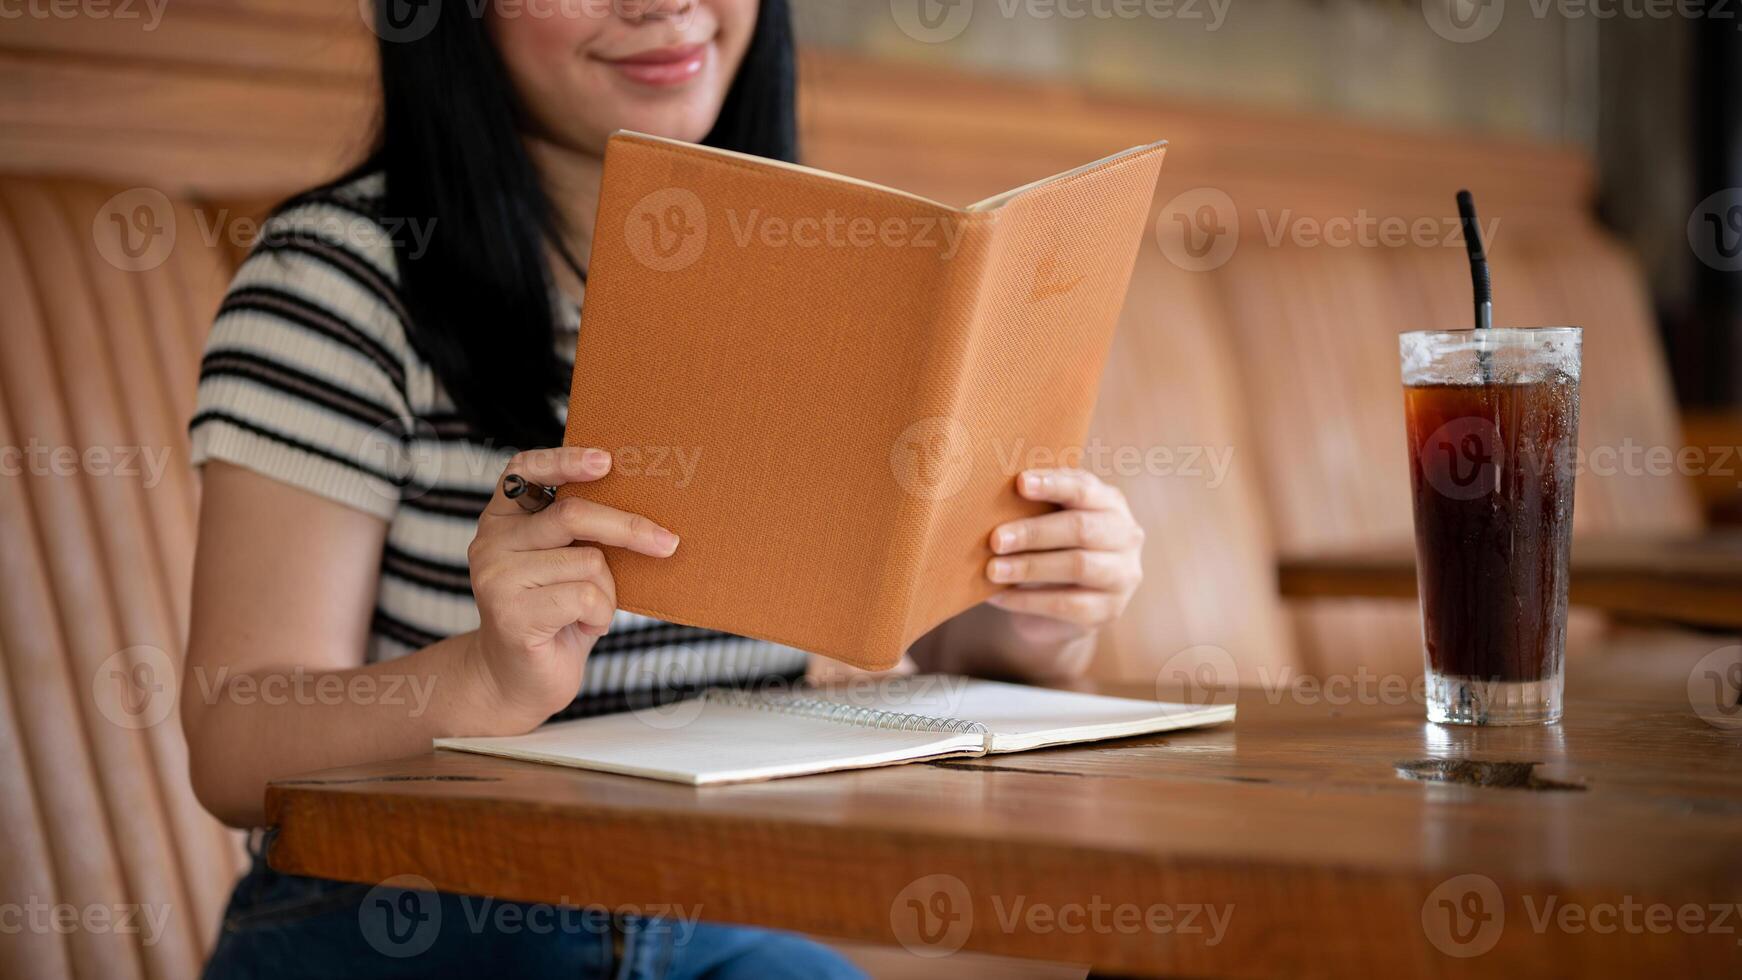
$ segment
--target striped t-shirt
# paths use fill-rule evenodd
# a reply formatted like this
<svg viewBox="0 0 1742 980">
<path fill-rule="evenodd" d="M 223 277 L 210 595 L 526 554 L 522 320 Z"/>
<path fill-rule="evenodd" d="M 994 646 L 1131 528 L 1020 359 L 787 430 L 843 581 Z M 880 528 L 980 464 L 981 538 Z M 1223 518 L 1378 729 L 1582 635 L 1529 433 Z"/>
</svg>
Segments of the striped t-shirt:
<svg viewBox="0 0 1742 980">
<path fill-rule="evenodd" d="M 375 174 L 298 198 L 264 224 L 257 244 L 239 268 L 212 327 L 201 369 L 196 413 L 190 425 L 194 463 L 224 460 L 379 517 L 388 523 L 367 660 L 387 660 L 479 626 L 465 555 L 479 518 L 512 451 L 493 445 L 457 414 L 441 382 L 409 342 L 413 330 L 398 291 L 394 238 L 415 233 L 382 218 L 384 177 Z M 565 714 L 589 714 L 666 702 L 712 684 L 800 677 L 808 655 L 778 644 L 673 624 L 620 611 L 589 657 L 576 701 Z M 580 307 L 558 295 L 557 348 L 565 363 L 573 363 Z M 567 406 L 552 399 L 560 418 Z"/>
</svg>

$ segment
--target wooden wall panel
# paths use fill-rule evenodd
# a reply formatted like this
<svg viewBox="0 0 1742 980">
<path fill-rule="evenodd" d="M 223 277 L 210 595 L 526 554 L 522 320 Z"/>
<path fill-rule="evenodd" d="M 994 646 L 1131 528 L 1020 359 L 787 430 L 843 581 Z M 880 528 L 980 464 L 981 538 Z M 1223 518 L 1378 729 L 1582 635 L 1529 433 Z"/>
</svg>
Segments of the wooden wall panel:
<svg viewBox="0 0 1742 980">
<path fill-rule="evenodd" d="M 373 38 L 353 13 L 349 19 L 332 15 L 337 12 L 321 2 L 303 5 L 310 11 L 325 10 L 325 16 L 314 17 L 267 13 L 247 14 L 224 4 L 193 5 L 181 0 L 164 9 L 160 20 L 150 21 L 143 0 L 134 0 L 126 9 L 139 13 L 141 19 L 92 18 L 64 19 L 23 16 L 6 20 L 0 32 L 0 46 L 15 53 L 109 65 L 183 66 L 216 78 L 228 72 L 255 78 L 266 76 L 309 79 L 342 78 L 367 81 L 372 71 L 374 53 Z"/>
<path fill-rule="evenodd" d="M 301 3 L 178 0 L 157 22 L 108 18 L 16 18 L 0 20 L 0 171 L 87 177 L 124 185 L 150 185 L 171 193 L 204 197 L 275 196 L 335 174 L 366 145 L 373 114 L 373 40 L 353 4 L 322 0 Z"/>
<path fill-rule="evenodd" d="M 811 163 L 857 175 L 903 174 L 917 190 L 963 203 L 1072 166 L 1132 142 L 1164 137 L 1173 142 L 1162 190 L 1213 183 L 1245 204 L 1334 209 L 1356 194 L 1388 196 L 1396 209 L 1436 215 L 1444 210 L 1442 187 L 1479 186 L 1489 207 L 1504 207 L 1512 221 L 1553 221 L 1587 213 L 1593 183 L 1588 163 L 1573 150 L 1442 133 L 1402 133 L 1338 119 L 1209 106 L 1185 107 L 1037 82 L 979 78 L 939 69 L 887 66 L 826 52 L 807 53 L 801 109 Z M 352 0 L 177 0 L 152 30 L 129 20 L 34 18 L 0 19 L 0 171 L 42 170 L 197 190 L 206 195 L 285 192 L 335 172 L 365 141 L 371 116 L 373 38 Z"/>
<path fill-rule="evenodd" d="M 1394 213 L 1444 214 L 1448 187 L 1482 186 L 1482 200 L 1520 222 L 1559 220 L 1588 212 L 1595 179 L 1588 160 L 1571 149 L 1460 134 L 1399 131 L 1333 118 L 1229 107 L 1176 105 L 1163 100 L 1107 95 L 1037 82 L 993 79 L 903 66 L 897 71 L 879 64 L 818 53 L 805 62 L 806 98 L 800 106 L 812 164 L 853 173 L 899 171 L 925 183 L 928 176 L 958 204 L 1054 173 L 1131 144 L 1165 137 L 1172 145 L 1164 171 L 1164 187 L 1213 183 L 1247 206 L 1281 206 L 1334 213 L 1353 199 L 1384 200 Z"/>
</svg>

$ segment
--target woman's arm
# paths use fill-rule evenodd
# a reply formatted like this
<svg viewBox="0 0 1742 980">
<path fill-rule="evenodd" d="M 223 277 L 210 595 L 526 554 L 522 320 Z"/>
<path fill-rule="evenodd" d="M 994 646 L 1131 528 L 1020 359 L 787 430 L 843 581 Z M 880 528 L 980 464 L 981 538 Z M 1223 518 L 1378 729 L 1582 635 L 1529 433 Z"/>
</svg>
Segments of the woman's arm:
<svg viewBox="0 0 1742 980">
<path fill-rule="evenodd" d="M 984 571 L 991 581 L 1013 587 L 940 625 L 914 646 L 911 655 L 921 670 L 1010 677 L 1034 681 L 1067 680 L 1081 676 L 1091 665 L 1098 629 L 1120 616 L 1141 580 L 1141 545 L 1145 537 L 1120 491 L 1081 469 L 1026 470 L 1017 477 L 1017 491 L 1028 499 L 1058 504 L 1058 511 L 1001 525 L 991 531 L 990 542 L 994 555 Z"/>
<path fill-rule="evenodd" d="M 482 627 L 390 661 L 364 666 L 386 526 L 380 519 L 238 467 L 213 461 L 204 470 L 189 646 L 181 687 L 181 710 L 195 795 L 221 820 L 241 828 L 262 823 L 265 783 L 278 777 L 422 752 L 438 736 L 514 734 L 530 730 L 574 697 L 591 643 L 606 630 L 615 607 L 614 586 L 600 551 L 575 541 L 627 547 L 659 558 L 675 551 L 675 536 L 639 517 L 576 499 L 528 516 L 498 491 L 482 517 L 469 557 Z M 576 449 L 522 453 L 507 468 L 544 485 L 598 478 L 609 469 L 609 456 Z"/>
<path fill-rule="evenodd" d="M 465 638 L 455 637 L 392 662 L 363 666 L 386 527 L 381 519 L 236 466 L 214 461 L 205 466 L 188 653 L 181 685 L 181 713 L 189 744 L 191 777 L 198 798 L 218 817 L 238 827 L 261 823 L 264 785 L 268 778 L 420 751 L 433 737 L 477 728 L 494 714 L 483 687 L 463 677 Z"/>
</svg>

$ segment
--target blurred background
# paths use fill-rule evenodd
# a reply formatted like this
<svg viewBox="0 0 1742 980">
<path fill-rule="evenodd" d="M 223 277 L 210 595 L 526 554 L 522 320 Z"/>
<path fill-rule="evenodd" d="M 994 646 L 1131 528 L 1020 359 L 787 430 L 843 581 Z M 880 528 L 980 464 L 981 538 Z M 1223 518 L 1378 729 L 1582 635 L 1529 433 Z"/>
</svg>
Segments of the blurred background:
<svg viewBox="0 0 1742 980">
<path fill-rule="evenodd" d="M 1052 81 L 1170 102 L 1347 117 L 1401 129 L 1460 133 L 1470 142 L 1526 140 L 1575 148 L 1594 164 L 1599 178 L 1588 204 L 1611 232 L 1633 250 L 1647 279 L 1684 404 L 1734 407 L 1740 395 L 1736 278 L 1700 262 L 1689 242 L 1689 223 L 1700 207 L 1729 220 L 1725 232 L 1742 236 L 1742 218 L 1730 218 L 1736 198 L 1706 200 L 1739 184 L 1738 140 L 1742 138 L 1742 24 L 1720 3 L 1607 0 L 1319 0 L 1043 0 L 899 0 L 895 3 L 799 0 L 800 35 L 816 47 L 850 51 L 893 64 L 937 65 L 1013 78 Z M 934 18 L 938 31 L 904 30 L 898 7 L 913 7 L 915 24 Z"/>
<path fill-rule="evenodd" d="M 961 205 L 1157 137 L 1172 141 L 1083 463 L 1123 488 L 1148 530 L 1145 586 L 1099 652 L 1100 676 L 1160 684 L 1291 683 L 1290 677 L 1420 677 L 1419 627 L 1407 569 L 1411 524 L 1395 334 L 1469 325 L 1469 278 L 1452 195 L 1471 187 L 1490 236 L 1498 325 L 1576 324 L 1586 329 L 1576 531 L 1587 552 L 1694 553 L 1742 516 L 1742 35 L 1732 5 L 1691 0 L 793 0 L 803 52 L 801 111 L 806 162 Z M 175 724 L 106 725 L 89 710 L 92 678 L 132 649 L 183 650 L 197 487 L 186 465 L 186 432 L 203 338 L 230 272 L 274 201 L 339 172 L 368 146 L 375 37 L 356 0 L 10 0 L 0 3 L 0 448 L 9 449 L 0 502 L 0 771 L 16 777 L 0 795 L 0 820 L 39 832 L 57 820 L 93 841 L 132 835 L 181 856 L 137 889 L 183 888 L 186 945 L 153 950 L 149 974 L 187 976 L 232 875 L 199 855 L 236 846 L 191 803 Z M 1596 639 L 1643 627 L 1624 594 L 1574 611 L 1569 676 Z M 1316 579 L 1311 561 L 1368 553 L 1403 554 L 1405 583 Z M 1684 685 L 1687 667 L 1652 655 L 1639 670 Z M 122 462 L 127 449 L 169 454 L 160 469 Z M 1666 609 L 1677 591 L 1645 597 Z"/>
</svg>

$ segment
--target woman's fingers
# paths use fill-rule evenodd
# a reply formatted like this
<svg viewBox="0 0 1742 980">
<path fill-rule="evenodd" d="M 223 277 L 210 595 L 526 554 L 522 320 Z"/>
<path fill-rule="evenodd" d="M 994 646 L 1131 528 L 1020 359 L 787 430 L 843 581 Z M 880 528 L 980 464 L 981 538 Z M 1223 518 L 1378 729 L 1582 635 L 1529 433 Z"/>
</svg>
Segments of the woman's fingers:
<svg viewBox="0 0 1742 980">
<path fill-rule="evenodd" d="M 600 449 L 580 447 L 560 447 L 556 448 L 522 451 L 510 459 L 503 472 L 504 477 L 510 474 L 517 475 L 531 483 L 553 487 L 568 483 L 595 480 L 609 472 L 612 460 L 609 453 Z M 491 500 L 484 512 L 484 516 L 520 516 L 526 513 L 519 503 L 506 497 L 499 479 Z"/>
<path fill-rule="evenodd" d="M 570 546 L 541 551 L 519 552 L 505 551 L 474 561 L 471 572 L 473 591 L 481 605 L 495 606 L 500 603 L 511 602 L 527 591 L 549 586 L 571 583 L 590 583 L 598 587 L 615 607 L 615 582 L 602 552 L 596 547 Z"/>
<path fill-rule="evenodd" d="M 1091 473 L 1078 469 L 1031 469 L 1020 474 L 1017 484 L 1018 492 L 1027 499 L 1055 503 L 1070 509 L 1128 511 L 1123 494 Z"/>
<path fill-rule="evenodd" d="M 1141 580 L 1141 548 L 1144 536 L 1121 492 L 1090 473 L 1076 469 L 1026 470 L 1018 476 L 1017 491 L 1027 499 L 1058 504 L 1062 510 L 1002 524 L 992 531 L 989 544 L 996 556 L 987 563 L 986 574 L 991 581 L 1017 586 L 989 597 L 988 603 L 1010 612 L 1039 618 L 1028 623 L 1051 620 L 1092 629 L 1111 621 L 1119 614 Z"/>
<path fill-rule="evenodd" d="M 1083 548 L 1106 551 L 1117 551 L 1132 547 L 1141 537 L 1141 529 L 1124 512 L 1072 509 L 1006 523 L 994 529 L 990 538 L 992 552 L 1003 555 L 1020 552 Z"/>
<path fill-rule="evenodd" d="M 530 639 L 546 639 L 571 625 L 596 637 L 608 630 L 616 605 L 614 580 L 602 552 L 596 547 L 576 547 L 577 541 L 630 549 L 657 558 L 676 552 L 677 536 L 643 517 L 578 498 L 566 498 L 532 514 L 505 496 L 500 480 L 468 553 L 473 589 L 485 620 L 494 620 L 498 629 Z M 513 457 L 503 471 L 535 484 L 550 486 L 596 479 L 610 471 L 610 454 L 595 449 L 567 447 L 523 452 Z"/>
<path fill-rule="evenodd" d="M 1080 588 L 1017 588 L 998 593 L 989 598 L 988 602 L 1009 612 L 1035 615 L 1093 628 L 1111 621 L 1118 615 L 1122 601 L 1118 596 L 1106 592 Z"/>
<path fill-rule="evenodd" d="M 515 585 L 522 588 L 534 588 L 568 582 L 592 582 L 599 585 L 614 599 L 614 582 L 603 552 L 596 547 L 572 545 L 544 551 L 512 553 L 509 562 L 513 567 L 509 573 Z"/>
<path fill-rule="evenodd" d="M 1116 591 L 1125 587 L 1133 575 L 1128 558 L 1123 552 L 1097 551 L 1080 548 L 1020 554 L 993 558 L 988 562 L 987 577 L 996 583 L 1072 585 L 1108 591 Z"/>
<path fill-rule="evenodd" d="M 500 529 L 500 546 L 511 551 L 541 551 L 568 546 L 577 541 L 628 549 L 652 557 L 669 557 L 678 547 L 678 536 L 645 517 L 572 496 L 561 500 L 541 512 L 506 523 Z"/>
<path fill-rule="evenodd" d="M 615 608 L 614 600 L 598 585 L 592 582 L 565 582 L 522 591 L 506 603 L 501 615 L 505 628 L 526 636 L 541 639 L 554 634 L 573 623 L 592 635 L 602 635 L 609 628 Z"/>
</svg>

